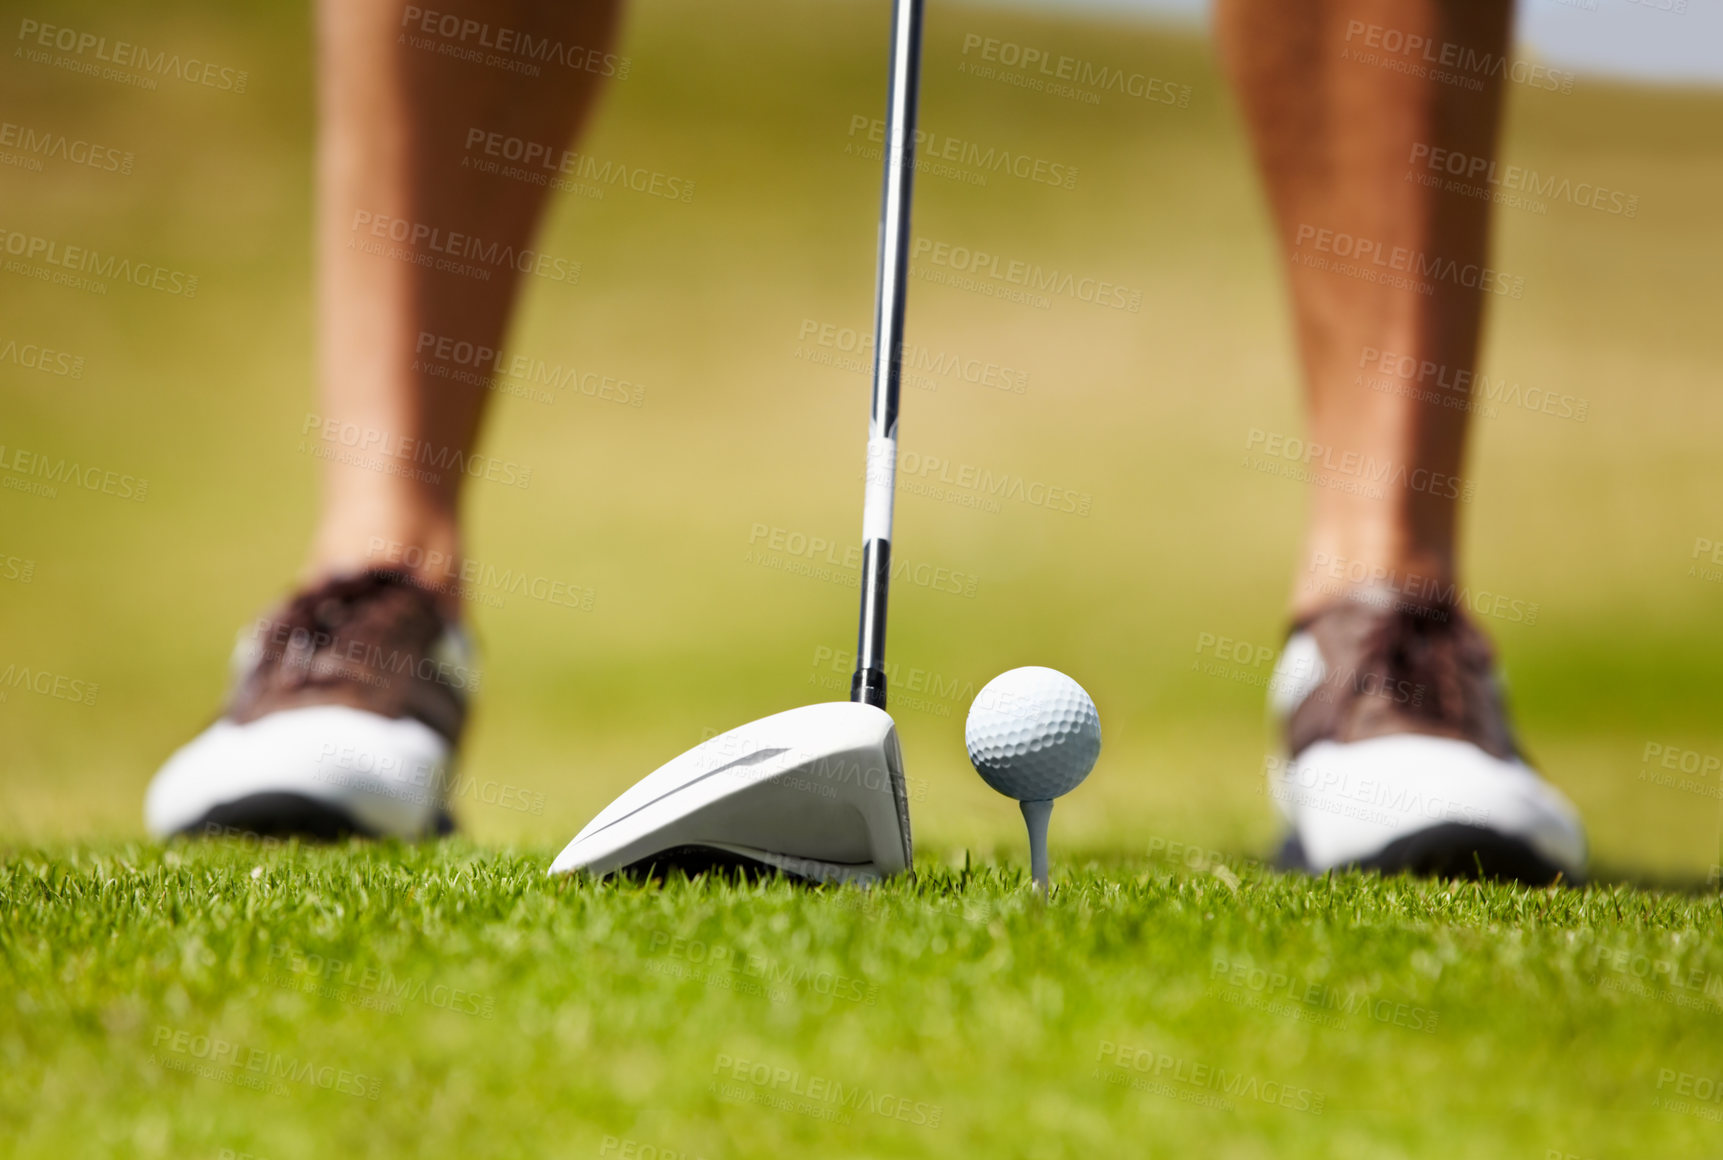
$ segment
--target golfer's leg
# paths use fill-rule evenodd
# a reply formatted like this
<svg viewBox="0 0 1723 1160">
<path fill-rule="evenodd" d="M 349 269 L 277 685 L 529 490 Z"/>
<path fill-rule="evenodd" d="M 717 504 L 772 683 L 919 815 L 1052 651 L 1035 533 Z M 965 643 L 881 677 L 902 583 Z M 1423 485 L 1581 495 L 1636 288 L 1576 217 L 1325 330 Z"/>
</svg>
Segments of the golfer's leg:
<svg viewBox="0 0 1723 1160">
<path fill-rule="evenodd" d="M 1452 585 L 1466 412 L 1405 395 L 1373 391 L 1357 382 L 1370 350 L 1443 367 L 1450 382 L 1475 366 L 1486 290 L 1448 273 L 1485 267 L 1489 204 L 1410 180 L 1417 149 L 1446 149 L 1487 163 L 1494 155 L 1503 81 L 1492 69 L 1458 69 L 1458 84 L 1427 74 L 1422 50 L 1398 53 L 1390 45 L 1431 45 L 1437 58 L 1498 62 L 1508 47 L 1509 0 L 1221 0 L 1221 38 L 1263 172 L 1290 283 L 1309 408 L 1309 439 L 1327 449 L 1313 464 L 1311 523 L 1294 599 L 1296 620 L 1277 670 L 1273 697 L 1286 725 L 1286 759 L 1270 769 L 1270 786 L 1290 825 L 1282 862 L 1317 872 L 1351 864 L 1446 875 L 1491 874 L 1542 882 L 1583 872 L 1584 833 L 1572 805 L 1523 762 L 1501 701 L 1492 650 Z M 1323 578 L 1342 560 L 1341 576 L 1377 576 L 1394 591 L 1359 590 L 1338 601 Z M 1381 279 L 1410 273 L 1413 286 Z"/>
<path fill-rule="evenodd" d="M 608 0 L 438 0 L 440 18 L 425 28 L 422 9 L 396 0 L 319 0 L 319 132 L 316 245 L 320 451 L 327 451 L 323 506 L 305 576 L 296 592 L 249 626 L 234 661 L 240 670 L 220 719 L 167 759 L 146 794 L 146 821 L 154 834 L 244 832 L 330 836 L 352 832 L 412 838 L 443 832 L 452 824 L 446 800 L 478 670 L 460 620 L 458 499 L 488 393 L 481 386 L 436 377 L 414 369 L 423 336 L 494 349 L 502 342 L 518 285 L 513 263 L 462 254 L 464 271 L 439 270 L 415 259 L 447 257 L 455 236 L 471 239 L 482 254 L 519 254 L 530 246 L 546 189 L 460 164 L 475 136 L 495 134 L 560 152 L 589 106 L 601 76 L 583 65 L 602 60 L 616 11 Z M 480 40 L 497 45 L 505 28 L 512 43 L 546 45 L 535 74 L 464 58 Z"/>
<path fill-rule="evenodd" d="M 1377 48 L 1378 64 L 1357 59 L 1367 49 L 1365 29 L 1391 30 L 1398 45 L 1415 36 L 1428 45 L 1462 45 L 1477 60 L 1498 59 L 1507 51 L 1512 0 L 1219 0 L 1218 25 L 1224 56 L 1242 106 L 1266 185 L 1290 282 L 1309 409 L 1309 439 L 1333 450 L 1332 463 L 1348 452 L 1405 469 L 1406 485 L 1387 487 L 1386 499 L 1335 486 L 1313 487 L 1311 521 L 1294 602 L 1301 613 L 1324 599 L 1320 586 L 1309 583 L 1311 558 L 1345 561 L 1354 572 L 1382 568 L 1394 576 L 1445 579 L 1453 574 L 1457 502 L 1451 480 L 1461 475 L 1467 412 L 1357 385 L 1366 351 L 1392 352 L 1447 368 L 1450 380 L 1475 366 L 1486 292 L 1445 278 L 1422 278 L 1435 293 L 1377 283 L 1301 263 L 1308 257 L 1336 262 L 1333 246 L 1321 246 L 1318 230 L 1361 240 L 1385 258 L 1397 249 L 1450 262 L 1458 269 L 1485 266 L 1490 203 L 1409 180 L 1414 149 L 1447 149 L 1473 158 L 1493 158 L 1504 80 L 1487 72 L 1465 74 L 1466 83 L 1444 83 L 1418 75 L 1422 51 L 1398 57 Z M 1413 72 L 1380 66 L 1389 59 L 1414 65 Z"/>
<path fill-rule="evenodd" d="M 517 253 L 530 245 L 547 194 L 544 187 L 462 166 L 472 136 L 493 133 L 560 150 L 579 126 L 603 80 L 599 72 L 562 63 L 609 43 L 618 10 L 613 0 L 446 0 L 434 6 L 443 19 L 427 29 L 419 9 L 396 0 L 318 0 L 317 310 L 320 415 L 324 420 L 382 434 L 390 448 L 429 446 L 443 463 L 473 447 L 489 392 L 478 386 L 428 376 L 413 367 L 424 334 L 498 349 L 518 290 L 514 267 L 490 262 L 486 278 L 427 268 L 401 257 L 435 254 L 428 245 L 376 237 L 377 223 L 399 221 L 393 237 L 434 230 L 441 240 L 457 233 Z M 459 555 L 457 504 L 463 473 L 445 468 L 426 478 L 331 460 L 326 466 L 322 511 L 305 580 L 378 565 L 372 538 L 414 546 L 445 560 Z M 494 29 L 562 47 L 532 75 L 457 58 L 438 48 L 473 48 L 478 36 L 448 35 L 454 21 L 468 19 Z M 394 247 L 390 257 L 365 251 L 367 242 Z M 450 569 L 439 563 L 427 579 L 447 581 Z"/>
</svg>

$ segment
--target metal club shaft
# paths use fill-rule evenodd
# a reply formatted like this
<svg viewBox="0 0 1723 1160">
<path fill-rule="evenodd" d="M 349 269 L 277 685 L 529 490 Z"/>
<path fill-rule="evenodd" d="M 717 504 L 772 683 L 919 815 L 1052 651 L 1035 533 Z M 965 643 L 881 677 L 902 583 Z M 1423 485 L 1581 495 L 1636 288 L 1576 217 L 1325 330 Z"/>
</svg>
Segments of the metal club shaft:
<svg viewBox="0 0 1723 1160">
<path fill-rule="evenodd" d="M 910 226 L 923 0 L 893 0 L 892 43 L 884 154 L 884 169 L 879 238 L 873 379 L 864 502 L 862 583 L 856 671 L 852 679 L 851 700 L 886 708 L 884 656 L 897 447 L 896 443 L 906 283 L 909 268 Z"/>
</svg>

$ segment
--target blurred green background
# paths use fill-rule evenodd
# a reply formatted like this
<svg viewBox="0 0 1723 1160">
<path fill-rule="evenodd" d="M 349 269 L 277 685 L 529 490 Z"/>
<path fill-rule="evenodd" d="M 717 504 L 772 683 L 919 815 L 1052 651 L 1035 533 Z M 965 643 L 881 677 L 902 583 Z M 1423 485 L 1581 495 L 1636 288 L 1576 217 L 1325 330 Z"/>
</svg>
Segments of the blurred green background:
<svg viewBox="0 0 1723 1160">
<path fill-rule="evenodd" d="M 1295 369 L 1279 275 L 1236 113 L 1201 37 L 1139 25 L 940 3 L 928 11 L 922 119 L 927 130 L 1077 168 L 1072 189 L 990 174 L 985 183 L 927 175 L 917 186 L 917 234 L 1142 290 L 1135 314 L 1058 297 L 1044 310 L 914 280 L 908 340 L 934 354 L 982 359 L 1026 374 L 1021 394 L 935 374 L 906 391 L 901 431 L 906 465 L 931 457 L 1089 496 L 1087 517 L 1020 502 L 899 494 L 899 555 L 973 579 L 972 595 L 904 583 L 895 589 L 890 644 L 920 847 L 936 858 L 1018 847 L 1018 814 L 970 773 L 961 744 L 968 694 L 1004 667 L 1040 662 L 1076 675 L 1100 702 L 1107 746 L 1095 777 L 1060 808 L 1056 840 L 1072 852 L 1139 852 L 1156 838 L 1261 853 L 1276 830 L 1261 791 L 1266 664 L 1195 667 L 1204 635 L 1277 646 L 1305 497 L 1300 486 L 1240 466 L 1249 430 L 1298 431 Z M 841 0 L 725 6 L 645 0 L 631 5 L 621 43 L 633 73 L 606 91 L 584 150 L 695 184 L 687 203 L 619 190 L 557 199 L 542 248 L 585 263 L 578 286 L 531 280 L 511 343 L 518 354 L 639 384 L 638 409 L 561 390 L 550 403 L 499 397 L 483 450 L 534 468 L 529 487 L 471 486 L 468 550 L 486 565 L 591 588 L 590 611 L 490 591 L 472 614 L 486 656 L 485 692 L 466 751 L 462 822 L 481 841 L 562 842 L 626 784 L 711 731 L 841 691 L 853 642 L 855 575 L 840 562 L 858 534 L 868 381 L 803 336 L 809 325 L 869 329 L 880 164 L 853 150 L 852 117 L 881 115 L 885 61 L 879 5 Z M 0 688 L 0 842 L 136 835 L 147 778 L 217 710 L 234 630 L 284 592 L 310 532 L 317 475 L 300 442 L 311 384 L 311 31 L 305 3 L 118 5 L 40 0 L 27 17 L 203 57 L 250 73 L 243 95 L 168 80 L 149 92 L 6 54 L 0 66 L 0 119 L 132 153 L 129 175 L 60 161 L 0 166 L 5 229 L 118 252 L 199 275 L 192 300 L 114 282 L 102 296 L 0 270 L 0 343 L 42 344 L 84 360 L 77 379 L 0 361 L 0 443 L 148 479 L 142 503 L 65 487 L 53 498 L 0 489 L 0 662 L 98 684 L 94 705 Z M 1562 203 L 1499 213 L 1497 266 L 1525 278 L 1523 299 L 1494 301 L 1484 373 L 1589 401 L 1584 423 L 1508 405 L 1476 422 L 1467 551 L 1472 585 L 1539 608 L 1535 623 L 1493 618 L 1528 748 L 1586 813 L 1600 869 L 1693 879 L 1719 861 L 1718 776 L 1668 786 L 1643 778 L 1647 744 L 1723 755 L 1723 583 L 1692 556 L 1700 540 L 1723 541 L 1723 425 L 1716 273 L 1723 265 L 1723 95 L 1581 83 L 1568 95 L 1513 87 L 1503 160 L 1637 195 L 1633 219 Z M 964 70 L 970 35 L 1010 40 L 1188 85 L 1187 108 L 1105 94 L 1097 105 L 1002 84 Z M 820 578 L 795 573 L 773 534 L 829 540 L 840 563 Z"/>
</svg>

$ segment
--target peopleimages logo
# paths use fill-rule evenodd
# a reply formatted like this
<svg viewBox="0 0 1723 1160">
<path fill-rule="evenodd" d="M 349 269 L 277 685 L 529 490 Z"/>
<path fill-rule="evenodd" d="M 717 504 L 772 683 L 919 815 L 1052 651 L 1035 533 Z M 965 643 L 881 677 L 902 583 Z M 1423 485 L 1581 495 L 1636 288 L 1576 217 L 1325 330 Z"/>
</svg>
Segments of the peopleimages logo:
<svg viewBox="0 0 1723 1160">
<path fill-rule="evenodd" d="M 1422 166 L 1432 172 L 1509 191 L 1525 193 L 1535 197 L 1567 202 L 1616 216 L 1637 217 L 1640 197 L 1588 182 L 1575 183 L 1569 178 L 1541 174 L 1536 170 L 1512 164 L 1503 164 L 1490 157 L 1434 147 L 1426 143 L 1414 143 L 1407 164 Z"/>
<path fill-rule="evenodd" d="M 1658 1071 L 1653 1106 L 1672 1111 L 1683 1112 L 1716 1122 L 1723 1122 L 1723 1079 L 1711 1076 L 1662 1067 Z"/>
<path fill-rule="evenodd" d="M 852 543 L 842 547 L 831 539 L 763 523 L 753 523 L 751 527 L 744 562 L 811 578 L 831 581 L 850 588 L 858 588 L 863 550 Z M 890 580 L 893 585 L 906 583 L 924 589 L 972 598 L 977 594 L 979 577 L 961 571 L 893 555 Z"/>
<path fill-rule="evenodd" d="M 686 203 L 692 201 L 695 183 L 688 179 L 613 160 L 600 160 L 590 155 L 473 126 L 468 130 L 465 143 L 468 153 L 460 165 L 568 192 L 580 192 L 577 182 L 592 182 L 597 187 L 619 187 L 657 198 Z M 593 190 L 602 198 L 602 188 Z"/>
<path fill-rule="evenodd" d="M 479 453 L 439 446 L 430 442 L 307 412 L 301 430 L 301 436 L 312 435 L 329 449 L 347 449 L 358 455 L 374 454 L 383 466 L 407 470 L 406 464 L 422 465 L 440 472 L 445 470 L 521 488 L 528 487 L 532 477 L 532 466 Z"/>
<path fill-rule="evenodd" d="M 140 287 L 187 298 L 196 297 L 199 281 L 197 275 L 83 246 L 75 245 L 23 231 L 0 227 L 0 250 L 6 255 L 25 263 L 39 262 L 60 272 L 87 275 L 99 278 L 117 278 Z M 31 272 L 26 269 L 11 272 Z"/>
<path fill-rule="evenodd" d="M 152 1053 L 151 1062 L 175 1071 L 187 1071 L 202 1077 L 253 1087 L 269 1084 L 277 1094 L 286 1090 L 281 1080 L 310 1087 L 375 1100 L 380 1098 L 381 1080 L 357 1072 L 297 1059 L 259 1048 L 249 1048 L 238 1042 L 159 1025 L 154 1030 L 151 1047 L 165 1056 Z"/>
<path fill-rule="evenodd" d="M 1409 820 L 1448 822 L 1487 828 L 1491 823 L 1491 810 L 1478 808 L 1467 801 L 1411 790 L 1391 783 L 1381 777 L 1362 775 L 1351 769 L 1273 755 L 1264 758 L 1265 779 L 1258 783 L 1260 793 L 1284 804 L 1330 813 L 1360 822 L 1398 830 Z M 1422 701 L 1422 686 L 1419 693 L 1413 705 Z"/>
<path fill-rule="evenodd" d="M 950 716 L 949 705 L 937 705 L 913 696 L 922 693 L 942 701 L 966 704 L 974 698 L 976 687 L 973 680 L 943 674 L 917 666 L 905 666 L 897 660 L 888 660 L 883 664 L 888 686 L 893 692 L 912 695 L 907 701 L 900 697 L 893 706 L 923 707 L 941 716 Z M 821 644 L 815 648 L 812 667 L 817 671 L 823 666 L 834 676 L 848 677 L 854 670 L 856 657 L 853 652 Z M 913 797 L 925 796 L 925 784 L 918 782 Z"/>
<path fill-rule="evenodd" d="M 1357 366 L 1364 372 L 1354 377 L 1357 384 L 1379 392 L 1400 394 L 1453 409 L 1475 411 L 1482 408 L 1492 417 L 1499 404 L 1584 423 L 1589 415 L 1589 399 L 1534 387 L 1525 389 L 1520 383 L 1402 353 L 1366 346 L 1362 348 Z"/>
<path fill-rule="evenodd" d="M 16 150 L 29 159 L 57 160 L 98 170 L 129 175 L 133 172 L 134 156 L 132 152 L 51 131 L 0 120 L 0 150 Z M 6 163 L 7 154 L 0 152 L 0 163 Z M 40 169 L 40 164 L 24 168 Z"/>
<path fill-rule="evenodd" d="M 1399 246 L 1386 246 L 1379 240 L 1301 223 L 1295 231 L 1295 248 L 1302 251 L 1308 246 L 1315 254 L 1294 254 L 1292 263 L 1316 269 L 1328 269 L 1367 281 L 1413 289 L 1425 294 L 1434 293 L 1433 282 L 1445 281 L 1454 285 L 1518 299 L 1523 295 L 1524 277 Z M 1329 263 L 1327 256 L 1350 260 L 1346 263 Z M 1421 278 L 1433 280 L 1421 284 L 1416 281 Z"/>
<path fill-rule="evenodd" d="M 1041 265 L 918 236 L 913 243 L 913 257 L 963 276 L 956 284 L 967 289 L 970 282 L 985 292 L 998 285 L 1040 301 L 1031 304 L 1046 303 L 1049 296 L 1063 296 L 1094 305 L 1137 313 L 1141 308 L 1143 291 L 1092 277 L 1080 277 L 1071 272 L 1045 268 Z M 917 275 L 932 281 L 951 281 L 942 277 L 931 277 L 925 271 Z"/>
<path fill-rule="evenodd" d="M 904 382 L 922 389 L 937 390 L 935 375 L 1015 394 L 1026 393 L 1029 373 L 996 362 L 904 343 L 899 349 L 899 359 Z M 798 331 L 798 344 L 796 357 L 865 375 L 872 375 L 875 337 L 862 330 L 804 317 Z M 828 356 L 815 348 L 836 352 Z"/>
<path fill-rule="evenodd" d="M 983 61 L 1038 74 L 1040 78 L 1069 82 L 1080 89 L 1108 91 L 1158 104 L 1188 107 L 1191 93 L 1190 86 L 1013 42 L 984 36 L 978 33 L 965 33 L 961 55 L 968 58 L 972 52 Z M 972 71 L 974 67 L 960 61 L 960 71 Z"/>
<path fill-rule="evenodd" d="M 1325 1093 L 1292 1083 L 1260 1077 L 1142 1047 L 1102 1041 L 1092 1075 L 1107 1082 L 1134 1087 L 1204 1106 L 1232 1109 L 1231 1100 L 1254 1101 L 1279 1108 L 1322 1115 L 1326 1102 Z"/>
<path fill-rule="evenodd" d="M 629 78 L 631 59 L 595 49 L 569 44 L 513 28 L 488 23 L 410 4 L 403 10 L 399 42 L 455 59 L 482 64 L 536 78 L 545 64 L 622 80 Z"/>
<path fill-rule="evenodd" d="M 1296 1004 L 1295 1011 L 1302 1009 L 1339 1019 L 1356 1014 L 1363 1014 L 1374 1021 L 1417 1032 L 1435 1033 L 1440 1021 L 1439 1012 L 1391 997 L 1374 994 L 1368 990 L 1352 990 L 1268 968 L 1259 967 L 1248 961 L 1217 958 L 1211 962 L 1210 981 L 1263 997 L 1269 1006 L 1284 1003 Z"/>
<path fill-rule="evenodd" d="M 1696 538 L 1690 557 L 1695 563 L 1689 564 L 1687 576 L 1711 582 L 1723 581 L 1723 540 L 1700 536 Z"/>
<path fill-rule="evenodd" d="M 516 250 L 513 246 L 412 220 L 362 210 L 356 211 L 350 229 L 355 236 L 349 247 L 453 273 L 488 279 L 491 269 L 511 268 L 519 272 L 570 284 L 580 281 L 581 263 L 527 248 Z M 360 240 L 361 230 L 371 238 L 385 239 L 407 249 L 393 250 Z"/>
<path fill-rule="evenodd" d="M 1576 74 L 1472 48 L 1457 42 L 1431 39 L 1427 35 L 1349 19 L 1340 58 L 1478 91 L 1483 89 L 1483 78 L 1504 79 L 1548 91 L 1571 92 Z"/>
<path fill-rule="evenodd" d="M 94 706 L 100 688 L 99 684 L 36 668 L 10 663 L 0 673 L 0 703 L 7 699 L 7 690 L 24 691 L 51 698 L 89 706 Z"/>
<path fill-rule="evenodd" d="M 954 463 L 945 458 L 910 451 L 905 453 L 901 471 L 902 485 L 906 491 L 938 495 L 928 489 L 935 484 L 991 498 L 1016 500 L 1031 506 L 1087 518 L 1092 511 L 1092 495 L 1071 488 L 1028 480 L 1023 476 L 972 464 Z"/>
<path fill-rule="evenodd" d="M 995 174 L 1003 173 L 1021 179 L 1067 189 L 1075 189 L 1078 173 L 1076 166 L 1035 157 L 998 146 L 983 144 L 917 128 L 914 135 L 915 151 L 929 160 L 948 162 Z M 849 135 L 852 139 L 861 132 L 870 144 L 883 145 L 886 125 L 882 119 L 870 118 L 864 114 L 853 114 L 849 120 Z"/>
<path fill-rule="evenodd" d="M 704 1160 L 697 1154 L 689 1153 L 672 1147 L 647 1143 L 631 1138 L 606 1135 L 602 1138 L 598 1154 L 601 1157 L 616 1157 L 620 1160 Z"/>
<path fill-rule="evenodd" d="M 943 1117 L 943 1106 L 888 1092 L 880 1092 L 825 1077 L 722 1053 L 716 1056 L 712 1073 L 715 1093 L 734 1102 L 753 1102 L 848 1123 L 855 1112 L 874 1115 L 920 1127 L 939 1128 Z"/>
<path fill-rule="evenodd" d="M 54 50 L 74 58 L 85 57 L 124 69 L 135 69 L 144 74 L 150 88 L 154 87 L 153 77 L 172 77 L 187 83 L 240 94 L 245 92 L 249 73 L 190 57 L 185 58 L 121 40 L 110 41 L 107 37 L 25 18 L 21 21 L 17 39 L 29 46 L 29 59 L 37 63 L 60 63 L 53 60 L 37 60 L 47 54 L 41 50 Z M 106 79 L 128 79 L 122 75 Z"/>
<path fill-rule="evenodd" d="M 37 565 L 35 560 L 14 555 L 0 549 L 0 580 L 6 580 L 29 584 L 32 580 Z"/>
<path fill-rule="evenodd" d="M 627 379 L 522 355 L 507 355 L 496 348 L 421 331 L 416 342 L 413 369 L 435 377 L 503 390 L 511 394 L 523 394 L 542 402 L 553 402 L 556 396 L 549 392 L 570 389 L 581 396 L 638 408 L 644 403 L 644 386 Z"/>
<path fill-rule="evenodd" d="M 61 484 L 141 503 L 148 496 L 148 480 L 95 466 L 85 466 L 76 459 L 54 458 L 42 453 L 0 444 L 0 485 L 54 498 L 58 489 L 48 485 Z"/>
<path fill-rule="evenodd" d="M 782 962 L 755 952 L 678 935 L 660 928 L 651 932 L 649 950 L 658 957 L 648 968 L 649 972 L 701 980 L 712 986 L 754 993 L 779 1001 L 792 997 L 797 990 L 823 997 L 871 1006 L 877 1004 L 878 984 L 830 970 L 813 970 L 801 964 Z"/>
<path fill-rule="evenodd" d="M 83 356 L 56 350 L 41 343 L 21 342 L 7 337 L 0 345 L 0 364 L 8 364 L 50 375 L 78 379 L 83 377 L 85 360 Z"/>
<path fill-rule="evenodd" d="M 1314 553 L 1306 570 L 1311 578 L 1301 585 L 1302 589 L 1381 609 L 1387 608 L 1436 621 L 1445 621 L 1454 607 L 1479 615 L 1530 625 L 1538 623 L 1542 604 L 1464 585 L 1446 577 L 1399 570 L 1353 558 L 1318 552 Z"/>
<path fill-rule="evenodd" d="M 1297 465 L 1308 474 L 1304 481 L 1332 487 L 1332 477 L 1344 477 L 1372 498 L 1382 498 L 1381 484 L 1470 503 L 1475 497 L 1476 485 L 1459 477 L 1421 467 L 1413 468 L 1393 460 L 1383 460 L 1355 451 L 1336 448 L 1323 443 L 1252 428 L 1247 435 L 1246 450 Z M 1355 487 L 1341 487 L 1336 490 L 1355 491 Z M 1246 465 L 1252 461 L 1247 453 Z"/>
<path fill-rule="evenodd" d="M 360 965 L 348 960 L 333 958 L 300 949 L 287 942 L 277 940 L 270 949 L 269 965 L 286 973 L 329 988 L 367 992 L 398 1003 L 404 999 L 455 1013 L 490 1019 L 495 1015 L 495 999 L 491 996 L 420 979 L 400 979 L 386 968 Z"/>
</svg>

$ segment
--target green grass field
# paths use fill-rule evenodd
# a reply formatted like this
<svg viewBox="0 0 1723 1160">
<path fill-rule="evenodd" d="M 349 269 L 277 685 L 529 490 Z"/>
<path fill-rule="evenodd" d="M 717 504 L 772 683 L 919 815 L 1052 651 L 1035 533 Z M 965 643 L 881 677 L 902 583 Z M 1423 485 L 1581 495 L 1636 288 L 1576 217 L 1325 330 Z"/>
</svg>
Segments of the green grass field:
<svg viewBox="0 0 1723 1160">
<path fill-rule="evenodd" d="M 1275 878 L 1253 867 L 1276 833 L 1262 792 L 1264 653 L 1278 644 L 1303 490 L 1239 465 L 1250 431 L 1298 432 L 1297 378 L 1276 262 L 1237 120 L 1206 43 L 1193 34 L 980 7 L 933 5 L 924 56 L 924 128 L 1076 170 L 1071 189 L 1005 177 L 924 176 L 917 189 L 916 233 L 1140 291 L 1137 312 L 1059 298 L 1040 310 L 916 278 L 908 338 L 936 359 L 976 359 L 1013 372 L 1021 393 L 929 371 L 906 392 L 897 547 L 926 580 L 896 587 L 890 643 L 921 871 L 872 895 L 705 883 L 633 890 L 547 883 L 539 874 L 559 845 L 628 783 L 705 735 L 845 688 L 867 389 L 842 332 L 870 321 L 879 168 L 853 127 L 882 106 L 883 12 L 862 1 L 634 4 L 623 34 L 632 74 L 608 90 L 584 150 L 693 185 L 686 203 L 615 189 L 558 199 L 542 248 L 584 264 L 579 285 L 530 285 L 510 345 L 525 358 L 635 384 L 638 408 L 562 391 L 496 400 L 483 449 L 532 470 L 529 487 L 473 486 L 469 551 L 492 572 L 574 584 L 591 606 L 562 607 L 487 581 L 473 595 L 486 676 L 455 805 L 469 843 L 429 849 L 143 848 L 140 799 L 155 766 L 215 713 L 234 630 L 283 592 L 311 529 L 311 34 L 305 4 L 43 0 L 26 17 L 245 69 L 244 94 L 166 80 L 152 91 L 0 54 L 0 119 L 131 154 L 128 173 L 64 162 L 0 165 L 3 229 L 154 261 L 200 278 L 190 300 L 122 283 L 84 293 L 0 269 L 0 444 L 149 480 L 145 500 L 0 488 L 0 671 L 50 673 L 84 700 L 0 687 L 0 1154 L 324 1156 L 330 1154 L 768 1155 L 1697 1156 L 1718 1153 L 1719 1122 L 1667 1105 L 1723 1077 L 1717 900 L 1723 743 L 1723 574 L 1701 545 L 1723 541 L 1723 333 L 1713 321 L 1723 250 L 1723 95 L 1596 84 L 1510 94 L 1503 160 L 1637 198 L 1631 218 L 1558 200 L 1499 212 L 1496 262 L 1525 292 L 1494 303 L 1483 372 L 1511 390 L 1476 423 L 1465 553 L 1530 751 L 1587 815 L 1599 885 L 1582 892 Z M 1096 694 L 1107 738 L 1100 767 L 1054 818 L 1059 895 L 1043 910 L 1021 891 L 1021 819 L 969 771 L 960 736 L 970 694 L 999 670 L 1031 662 L 1065 668 Z M 1161 79 L 1185 104 L 1042 94 L 976 74 L 971 36 L 998 38 Z M 939 483 L 938 462 L 1082 496 L 1087 515 Z M 216 1039 L 313 1076 L 254 1091 L 191 1050 Z M 778 1097 L 814 1082 L 873 1100 L 844 1124 Z M 1533 390 L 1585 402 L 1584 422 L 1523 405 Z M 22 365 L 25 344 L 76 359 L 76 375 Z M 376 1100 L 318 1086 L 328 1074 L 376 1082 Z M 382 973 L 433 999 L 380 1002 Z M 736 1060 L 800 1076 L 756 1085 Z M 712 973 L 694 947 L 749 965 Z"/>
<path fill-rule="evenodd" d="M 18 852 L 0 872 L 6 918 L 0 1110 L 13 1156 L 315 1156 L 334 1154 L 508 1156 L 1150 1156 L 1301 1157 L 1714 1156 L 1723 1105 L 1696 1097 L 1722 1082 L 1719 901 L 1622 888 L 1544 891 L 1352 877 L 1305 881 L 1185 856 L 1099 861 L 1059 874 L 1052 903 L 1043 906 L 1014 870 L 934 865 L 874 892 L 706 881 L 600 886 L 544 878 L 545 850 L 499 852 L 467 846 L 260 849 L 236 843 Z"/>
</svg>

